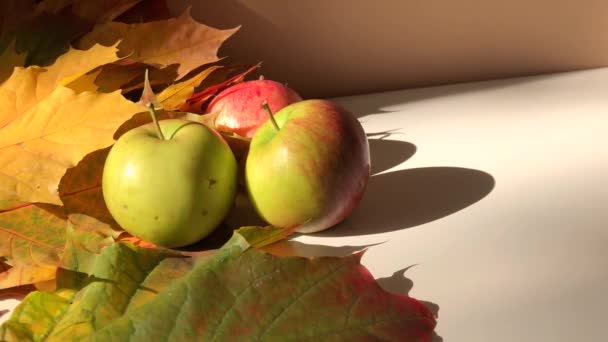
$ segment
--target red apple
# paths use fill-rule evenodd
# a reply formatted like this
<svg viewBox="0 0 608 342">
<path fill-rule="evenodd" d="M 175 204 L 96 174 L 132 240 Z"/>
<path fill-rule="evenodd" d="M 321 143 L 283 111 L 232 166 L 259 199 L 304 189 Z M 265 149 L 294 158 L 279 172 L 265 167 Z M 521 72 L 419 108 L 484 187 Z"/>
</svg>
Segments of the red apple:
<svg viewBox="0 0 608 342">
<path fill-rule="evenodd" d="M 246 184 L 250 198 L 258 214 L 266 221 L 274 226 L 290 228 L 296 227 L 297 232 L 308 233 L 316 232 L 332 227 L 348 216 L 361 200 L 370 175 L 370 161 L 368 140 L 361 125 L 355 116 L 343 108 L 327 100 L 308 100 L 291 104 L 274 115 L 274 121 L 268 120 L 257 132 L 252 140 L 246 162 L 245 173 Z"/>
<path fill-rule="evenodd" d="M 292 103 L 302 100 L 300 96 L 293 90 L 282 84 L 271 80 L 254 80 L 240 83 L 230 87 L 219 93 L 211 102 L 207 108 L 207 113 L 211 113 L 215 114 L 214 124 L 217 129 L 221 131 L 235 133 L 241 136 L 249 138 L 253 137 L 258 128 L 268 120 L 268 115 L 260 105 L 263 101 L 267 101 L 272 111 L 277 112 L 284 107 Z"/>
</svg>

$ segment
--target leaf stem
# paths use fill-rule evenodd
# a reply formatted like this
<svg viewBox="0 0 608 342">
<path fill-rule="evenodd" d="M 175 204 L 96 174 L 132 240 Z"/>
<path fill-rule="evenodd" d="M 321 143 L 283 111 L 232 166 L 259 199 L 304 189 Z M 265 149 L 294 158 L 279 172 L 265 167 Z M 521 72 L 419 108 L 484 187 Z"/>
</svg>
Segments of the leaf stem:
<svg viewBox="0 0 608 342">
<path fill-rule="evenodd" d="M 280 129 L 269 106 L 267 101 L 263 101 L 261 105 L 264 109 L 268 115 L 273 125 L 277 132 L 281 130 Z"/>
<path fill-rule="evenodd" d="M 156 115 L 157 114 L 155 109 L 153 103 L 149 103 L 148 106 L 148 110 L 152 118 L 153 122 L 154 123 L 157 135 L 160 140 L 165 140 L 165 138 L 160 127 L 160 125 Z"/>
</svg>

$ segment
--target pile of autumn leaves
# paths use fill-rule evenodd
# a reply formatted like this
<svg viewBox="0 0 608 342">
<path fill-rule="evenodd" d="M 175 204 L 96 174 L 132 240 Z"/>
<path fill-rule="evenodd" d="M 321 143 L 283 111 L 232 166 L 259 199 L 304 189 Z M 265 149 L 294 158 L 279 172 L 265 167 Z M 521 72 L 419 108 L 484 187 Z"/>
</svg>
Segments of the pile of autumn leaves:
<svg viewBox="0 0 608 342">
<path fill-rule="evenodd" d="M 86 231 L 98 243 L 88 242 L 94 250 L 119 237 L 122 231 L 117 230 L 103 203 L 99 184 L 106 150 L 120 132 L 149 120 L 140 113 L 146 109 L 124 97 L 130 92 L 140 92 L 145 68 L 150 69 L 151 83 L 166 87 L 157 97 L 167 111 L 183 106 L 196 89 L 218 66 L 203 67 L 218 60 L 217 51 L 223 41 L 233 34 L 236 30 L 219 30 L 197 23 L 187 12 L 177 18 L 140 24 L 129 24 L 108 21 L 100 23 L 71 43 L 72 47 L 47 66 L 30 65 L 23 67 L 27 60 L 36 59 L 35 51 L 18 51 L 20 37 L 17 33 L 0 56 L 0 187 L 0 289 L 52 280 L 57 266 L 63 262 L 68 223 L 76 231 L 80 230 L 81 220 L 87 221 Z M 116 17 L 120 12 L 117 8 L 112 15 L 99 17 Z"/>
<path fill-rule="evenodd" d="M 116 20 L 144 2 L 137 0 L 84 1 L 56 0 L 34 4 L 8 0 L 2 9 L 30 13 L 20 21 L 5 15 L 0 24 L 0 240 L 0 296 L 8 290 L 30 293 L 0 330 L 1 341 L 98 339 L 107 340 L 120 336 L 127 339 L 168 340 L 233 340 L 241 338 L 280 339 L 327 336 L 349 339 L 376 337 L 397 340 L 429 340 L 436 322 L 424 306 L 412 298 L 384 293 L 360 262 L 361 253 L 346 258 L 278 258 L 254 249 L 285 237 L 286 232 L 271 228 L 243 227 L 221 248 L 213 253 L 189 253 L 138 246 L 140 242 L 120 229 L 107 211 L 101 192 L 101 174 L 108 149 L 121 134 L 150 120 L 145 108 L 132 101 L 140 96 L 146 68 L 166 117 L 176 116 L 178 110 L 201 110 L 200 105 L 223 86 L 242 80 L 244 73 L 228 80 L 227 76 L 239 68 L 219 66 L 217 52 L 221 44 L 237 30 L 218 30 L 194 21 L 187 11 L 177 18 L 127 24 Z"/>
</svg>

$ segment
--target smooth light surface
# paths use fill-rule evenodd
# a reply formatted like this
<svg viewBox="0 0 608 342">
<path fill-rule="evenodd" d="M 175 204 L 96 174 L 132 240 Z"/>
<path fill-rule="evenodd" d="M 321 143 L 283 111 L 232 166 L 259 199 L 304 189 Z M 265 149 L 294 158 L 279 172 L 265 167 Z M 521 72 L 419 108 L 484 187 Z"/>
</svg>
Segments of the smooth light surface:
<svg viewBox="0 0 608 342">
<path fill-rule="evenodd" d="M 604 0 L 383 0 L 372 1 L 326 0 L 287 1 L 273 0 L 225 0 L 221 1 L 171 0 L 169 4 L 174 13 L 180 13 L 189 6 L 195 19 L 209 25 L 221 28 L 241 27 L 238 33 L 224 44 L 219 54 L 238 62 L 263 63 L 262 70 L 267 78 L 287 83 L 305 98 L 349 95 L 434 84 L 441 84 L 511 76 L 577 69 L 608 65 L 608 41 L 604 38 L 608 29 L 608 2 Z"/>
<path fill-rule="evenodd" d="M 608 69 L 590 71 L 343 98 L 338 102 L 361 115 L 360 119 L 371 138 L 380 139 L 380 132 L 391 132 L 383 141 L 371 140 L 371 151 L 373 175 L 362 204 L 347 222 L 318 236 L 302 236 L 274 248 L 277 252 L 306 255 L 344 255 L 371 244 L 362 261 L 387 290 L 408 294 L 431 303 L 430 307 L 439 313 L 437 333 L 446 341 L 488 342 L 537 341 L 605 341 L 608 337 L 605 323 L 608 294 Z"/>
<path fill-rule="evenodd" d="M 343 225 L 315 236 L 301 236 L 273 248 L 276 253 L 307 255 L 344 255 L 370 246 L 362 260 L 385 289 L 411 295 L 426 302 L 439 313 L 437 333 L 446 341 L 489 342 L 538 342 L 605 341 L 608 334 L 605 322 L 608 299 L 608 102 L 608 68 L 590 71 L 368 95 L 338 99 L 341 104 L 360 114 L 360 119 L 370 137 L 373 176 L 361 205 Z M 3 300 L 0 311 L 12 304 Z M 378 141 L 387 130 L 389 135 Z"/>
</svg>

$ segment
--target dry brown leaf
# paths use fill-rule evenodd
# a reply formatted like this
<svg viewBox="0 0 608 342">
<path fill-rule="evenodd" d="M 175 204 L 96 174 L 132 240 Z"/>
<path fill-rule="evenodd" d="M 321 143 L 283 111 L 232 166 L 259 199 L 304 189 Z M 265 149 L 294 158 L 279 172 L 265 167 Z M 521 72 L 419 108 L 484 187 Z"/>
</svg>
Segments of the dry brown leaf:
<svg viewBox="0 0 608 342">
<path fill-rule="evenodd" d="M 178 18 L 139 24 L 128 24 L 113 22 L 97 25 L 92 32 L 84 36 L 80 41 L 79 46 L 86 49 L 96 43 L 100 43 L 107 46 L 114 44 L 121 39 L 123 40 L 118 44 L 119 55 L 136 61 L 153 65 L 164 66 L 179 63 L 177 79 L 181 78 L 189 72 L 202 65 L 218 61 L 217 51 L 224 41 L 236 32 L 238 28 L 226 30 L 220 30 L 199 23 L 192 18 L 187 10 Z"/>
</svg>

